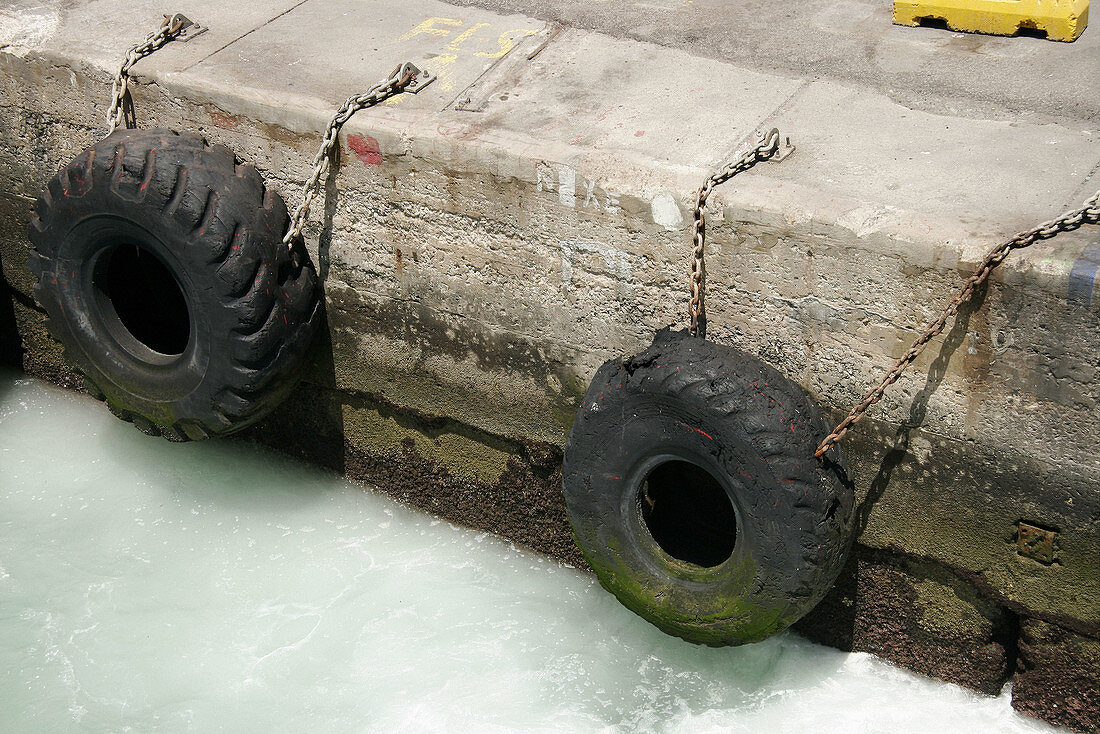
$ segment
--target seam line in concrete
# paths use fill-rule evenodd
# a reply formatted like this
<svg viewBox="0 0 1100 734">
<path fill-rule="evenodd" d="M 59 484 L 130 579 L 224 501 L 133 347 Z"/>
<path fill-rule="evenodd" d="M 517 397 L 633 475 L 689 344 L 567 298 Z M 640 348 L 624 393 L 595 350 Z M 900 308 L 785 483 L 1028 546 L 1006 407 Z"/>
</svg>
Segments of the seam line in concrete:
<svg viewBox="0 0 1100 734">
<path fill-rule="evenodd" d="M 499 68 L 505 61 L 510 56 L 515 53 L 517 48 L 523 44 L 517 44 L 503 56 L 494 60 L 490 66 L 482 71 L 479 75 L 463 88 L 451 99 L 441 107 L 441 111 L 447 110 L 455 106 L 462 97 L 471 89 L 477 86 L 480 81 L 489 79 L 489 75 Z"/>
<path fill-rule="evenodd" d="M 522 453 L 522 448 L 526 442 L 543 444 L 549 446 L 560 452 L 560 446 L 537 439 L 526 439 L 520 436 L 495 433 L 479 426 L 453 417 L 438 413 L 427 413 L 411 407 L 402 405 L 390 399 L 383 392 L 370 392 L 350 386 L 333 386 L 307 380 L 305 381 L 316 389 L 341 395 L 363 407 L 382 413 L 395 414 L 413 418 L 421 423 L 425 429 L 445 431 L 475 440 L 488 446 L 506 444 L 518 453 Z"/>
<path fill-rule="evenodd" d="M 290 7 L 262 23 L 258 27 L 253 28 L 231 40 L 219 48 L 182 69 L 180 73 L 188 72 L 220 52 L 256 31 L 261 29 L 289 13 L 308 2 L 310 0 L 301 0 Z"/>
<path fill-rule="evenodd" d="M 442 107 L 441 111 L 456 108 L 458 101 L 472 89 L 476 89 L 484 81 L 483 96 L 488 97 L 492 94 L 485 94 L 484 90 L 491 89 L 496 90 L 504 79 L 494 79 L 493 75 L 499 70 L 504 69 L 506 63 L 510 63 L 519 57 L 515 64 L 515 69 L 520 69 L 524 60 L 529 62 L 533 57 L 547 48 L 559 34 L 554 32 L 553 27 L 562 30 L 560 26 L 549 27 L 544 23 L 543 28 L 538 31 L 539 35 L 547 35 L 540 44 L 526 59 L 521 58 L 527 51 L 527 42 L 532 36 L 525 37 L 516 42 L 508 52 L 496 59 L 473 80 L 459 91 L 457 95 Z M 484 110 L 469 110 L 473 112 L 481 112 Z"/>
<path fill-rule="evenodd" d="M 754 128 L 731 148 L 727 152 L 723 160 L 729 160 L 742 146 L 755 142 L 755 131 L 767 128 L 769 124 L 777 120 L 782 111 L 790 106 L 799 95 L 812 84 L 813 80 L 807 79 L 801 81 L 797 87 L 767 115 L 757 123 Z M 798 141 L 792 141 L 796 146 Z"/>
<path fill-rule="evenodd" d="M 1080 206 L 1085 197 L 1091 196 L 1095 191 L 1090 184 L 1100 171 L 1100 159 L 1089 169 L 1080 185 L 1075 191 L 1073 197 L 1070 201 L 1064 203 L 1063 210 L 1068 210 Z"/>
<path fill-rule="evenodd" d="M 993 585 L 986 577 L 986 569 L 972 570 L 932 556 L 904 549 L 894 543 L 889 543 L 879 546 L 861 542 L 857 544 L 876 554 L 890 554 L 912 562 L 929 564 L 945 570 L 954 575 L 963 582 L 971 585 L 990 602 L 1014 613 L 1060 626 L 1087 637 L 1100 638 L 1100 622 L 1092 620 L 1079 620 L 1060 613 L 1052 613 L 1015 601 Z"/>
</svg>

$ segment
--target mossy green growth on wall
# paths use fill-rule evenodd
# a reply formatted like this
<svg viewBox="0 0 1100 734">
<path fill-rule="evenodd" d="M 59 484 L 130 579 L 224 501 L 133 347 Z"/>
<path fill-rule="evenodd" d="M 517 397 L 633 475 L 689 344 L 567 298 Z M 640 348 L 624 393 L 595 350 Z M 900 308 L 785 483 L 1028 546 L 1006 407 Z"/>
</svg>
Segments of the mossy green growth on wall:
<svg viewBox="0 0 1100 734">
<path fill-rule="evenodd" d="M 343 426 L 346 439 L 354 445 L 367 446 L 376 454 L 396 455 L 410 449 L 422 457 L 444 468 L 455 477 L 492 485 L 497 483 L 507 468 L 508 461 L 512 454 L 505 445 L 493 445 L 445 428 L 431 429 L 416 426 L 394 415 L 386 415 L 374 408 L 343 405 Z"/>
<path fill-rule="evenodd" d="M 557 374 L 557 378 L 561 386 L 560 398 L 551 404 L 551 413 L 554 421 L 560 425 L 567 435 L 576 417 L 578 409 L 587 390 L 587 383 L 576 375 L 566 372 Z"/>
</svg>

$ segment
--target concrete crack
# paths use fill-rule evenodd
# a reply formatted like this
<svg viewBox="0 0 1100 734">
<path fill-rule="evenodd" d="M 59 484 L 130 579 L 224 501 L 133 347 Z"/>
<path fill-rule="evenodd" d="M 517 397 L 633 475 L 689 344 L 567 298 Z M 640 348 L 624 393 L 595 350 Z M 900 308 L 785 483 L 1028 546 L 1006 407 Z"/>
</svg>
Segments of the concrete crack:
<svg viewBox="0 0 1100 734">
<path fill-rule="evenodd" d="M 288 14 L 310 0 L 300 0 L 295 4 L 264 22 L 258 26 L 234 38 L 222 46 L 181 70 L 181 73 L 189 71 L 247 36 Z"/>
</svg>

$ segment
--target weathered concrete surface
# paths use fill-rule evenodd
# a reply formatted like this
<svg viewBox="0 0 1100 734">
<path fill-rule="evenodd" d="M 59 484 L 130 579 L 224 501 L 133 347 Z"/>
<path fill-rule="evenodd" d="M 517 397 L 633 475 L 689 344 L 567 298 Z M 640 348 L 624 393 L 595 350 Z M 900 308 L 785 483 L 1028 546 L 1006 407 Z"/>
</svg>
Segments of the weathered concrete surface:
<svg viewBox="0 0 1100 734">
<path fill-rule="evenodd" d="M 4 192 L 0 196 L 0 267 L 3 277 L 0 310 L 0 363 L 20 366 L 26 371 L 66 387 L 78 387 L 82 385 L 81 378 L 66 366 L 61 345 L 48 334 L 42 309 L 35 302 L 32 295 L 33 278 L 26 267 L 27 251 L 26 241 L 17 234 L 26 225 L 30 202 L 24 198 Z"/>
<path fill-rule="evenodd" d="M 697 48 L 667 48 L 569 27 L 556 35 L 544 21 L 422 0 L 400 6 L 351 0 L 253 3 L 227 14 L 213 0 L 192 0 L 178 9 L 212 30 L 141 61 L 135 97 L 139 123 L 199 131 L 257 165 L 271 184 L 293 204 L 331 109 L 408 58 L 441 74 L 425 92 L 361 113 L 345 129 L 337 166 L 307 236 L 325 281 L 329 344 L 318 355 L 306 386 L 252 435 L 362 479 L 450 519 L 497 532 L 576 563 L 556 485 L 560 448 L 588 379 L 602 360 L 643 348 L 657 327 L 684 320 L 691 190 L 758 127 L 779 124 L 799 148 L 791 158 L 741 175 L 712 198 L 708 267 L 711 337 L 766 357 L 839 417 L 897 357 L 992 243 L 1074 205 L 1097 188 L 1100 131 L 1095 114 L 1052 86 L 1050 107 L 1039 111 L 1027 83 L 1003 86 L 1005 95 L 962 95 L 959 79 L 974 72 L 987 81 L 1006 54 L 1080 71 L 1100 64 L 1091 30 L 1072 48 L 1024 38 L 969 45 L 945 35 L 957 71 L 932 63 L 939 90 L 917 100 L 913 76 L 904 94 L 838 74 L 801 78 L 699 57 Z M 1095 437 L 1100 429 L 1100 297 L 1094 297 L 1100 234 L 1090 226 L 1012 255 L 989 286 L 853 434 L 846 447 L 862 498 L 853 616 L 824 612 L 807 622 L 820 638 L 874 650 L 921 670 L 989 692 L 1011 671 L 1015 657 L 1014 620 L 1041 620 L 1092 641 L 1100 637 L 1100 458 Z M 10 311 L 24 343 L 26 369 L 62 382 L 70 378 L 31 301 L 24 232 L 28 207 L 56 168 L 99 137 L 108 81 L 121 51 L 157 23 L 157 12 L 120 0 L 95 0 L 73 6 L 18 2 L 0 11 L 0 128 L 3 273 L 17 293 Z M 1054 564 L 1018 555 L 1014 536 L 1020 520 L 1058 531 Z M 887 49 L 909 34 L 928 30 L 883 29 Z M 957 95 L 958 111 L 933 101 L 938 94 Z"/>
<path fill-rule="evenodd" d="M 1100 81 L 1095 72 L 1095 55 L 1100 47 L 1100 34 L 1088 30 L 1074 44 L 1060 44 L 1033 38 L 1003 38 L 926 28 L 916 30 L 891 25 L 892 3 L 875 0 L 806 0 L 780 3 L 756 0 L 453 0 L 454 4 L 486 8 L 505 13 L 523 13 L 548 22 L 681 49 L 692 54 L 796 78 L 824 79 L 879 92 L 909 108 L 953 116 L 1043 120 L 1053 116 L 1095 120 L 1100 113 Z"/>
<path fill-rule="evenodd" d="M 1039 716 L 1082 732 L 1094 732 L 1100 729 L 1100 643 L 1094 638 L 1087 638 L 1054 625 L 1034 620 L 1026 620 L 1021 628 L 1019 667 L 1013 687 L 1013 705 L 1017 710 L 1032 715 Z"/>
<path fill-rule="evenodd" d="M 287 403 L 247 433 L 249 437 L 377 487 L 405 503 L 464 526 L 488 530 L 583 569 L 587 566 L 576 547 L 561 498 L 561 449 L 551 444 L 492 435 L 442 416 L 411 413 L 375 396 L 357 394 L 306 385 Z"/>
<path fill-rule="evenodd" d="M 905 555 L 889 554 L 858 545 L 834 587 L 818 607 L 795 626 L 810 639 L 847 650 L 869 652 L 928 675 L 955 682 L 988 694 L 999 693 L 1015 662 L 1017 626 L 1015 616 L 981 594 L 974 586 L 945 567 Z"/>
</svg>

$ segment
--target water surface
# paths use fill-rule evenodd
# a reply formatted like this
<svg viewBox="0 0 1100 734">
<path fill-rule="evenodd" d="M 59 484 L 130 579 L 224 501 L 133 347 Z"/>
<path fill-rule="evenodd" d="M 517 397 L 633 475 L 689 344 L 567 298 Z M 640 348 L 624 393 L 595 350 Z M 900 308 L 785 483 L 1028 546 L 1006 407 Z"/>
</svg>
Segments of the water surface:
<svg viewBox="0 0 1100 734">
<path fill-rule="evenodd" d="M 845 654 L 786 634 L 745 648 L 709 649 L 667 637 L 620 606 L 587 575 L 490 537 L 408 510 L 367 490 L 241 442 L 174 444 L 142 435 L 91 399 L 0 372 L 0 732 L 565 732 L 996 732 L 1000 734 L 1055 731 L 1011 711 L 1007 694 L 992 699 L 898 669 L 865 654 Z"/>
</svg>

